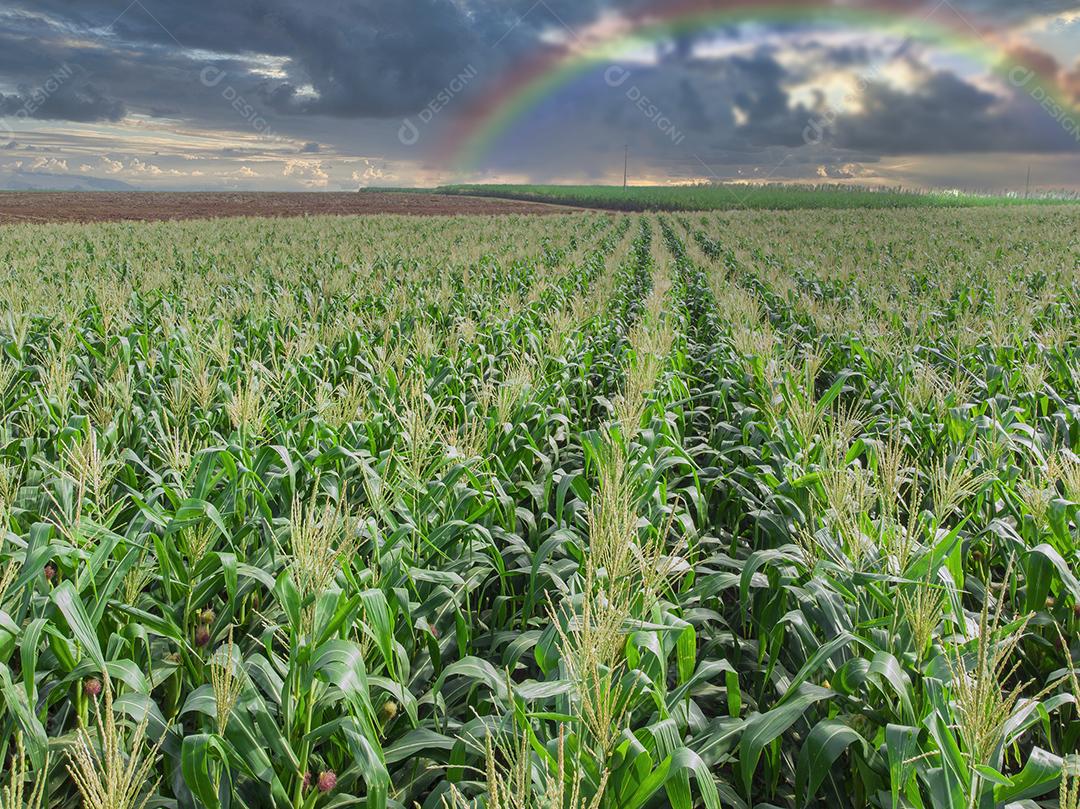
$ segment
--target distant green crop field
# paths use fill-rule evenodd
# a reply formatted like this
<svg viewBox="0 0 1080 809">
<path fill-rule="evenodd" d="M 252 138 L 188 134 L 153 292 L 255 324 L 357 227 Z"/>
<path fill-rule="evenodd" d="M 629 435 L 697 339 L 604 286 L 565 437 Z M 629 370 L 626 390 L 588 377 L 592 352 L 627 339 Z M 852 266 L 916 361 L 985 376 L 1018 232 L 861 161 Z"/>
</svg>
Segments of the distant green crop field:
<svg viewBox="0 0 1080 809">
<path fill-rule="evenodd" d="M 1038 204 L 1059 204 L 1076 200 L 1052 198 L 1025 199 L 1017 197 L 975 195 L 946 192 L 883 191 L 835 186 L 800 186 L 780 185 L 758 186 L 640 186 L 627 189 L 614 186 L 500 185 L 447 185 L 438 190 L 444 193 L 508 198 L 631 211 L 761 209 L 783 210 L 813 209 L 960 207 Z"/>
</svg>

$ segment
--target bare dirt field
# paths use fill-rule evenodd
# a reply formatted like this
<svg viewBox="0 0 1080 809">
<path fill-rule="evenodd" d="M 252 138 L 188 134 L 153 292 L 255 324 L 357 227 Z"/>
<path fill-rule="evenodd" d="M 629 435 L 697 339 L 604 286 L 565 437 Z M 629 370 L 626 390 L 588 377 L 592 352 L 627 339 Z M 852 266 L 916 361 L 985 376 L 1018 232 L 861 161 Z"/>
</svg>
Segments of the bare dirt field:
<svg viewBox="0 0 1080 809">
<path fill-rule="evenodd" d="M 420 193 L 365 192 L 289 193 L 67 192 L 14 192 L 0 192 L 0 224 L 43 222 L 147 221 L 247 216 L 262 217 L 290 217 L 310 215 L 365 215 L 380 214 L 427 215 L 546 214 L 567 212 L 566 206 L 495 199 Z"/>
</svg>

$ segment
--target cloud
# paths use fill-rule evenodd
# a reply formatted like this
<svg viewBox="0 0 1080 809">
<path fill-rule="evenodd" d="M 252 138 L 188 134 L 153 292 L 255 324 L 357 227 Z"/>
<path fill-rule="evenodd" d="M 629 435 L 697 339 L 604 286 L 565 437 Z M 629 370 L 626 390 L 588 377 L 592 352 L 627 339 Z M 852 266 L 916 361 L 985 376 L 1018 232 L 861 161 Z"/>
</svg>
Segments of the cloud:
<svg viewBox="0 0 1080 809">
<path fill-rule="evenodd" d="M 763 49 L 749 56 L 734 56 L 727 64 L 730 80 L 735 88 L 734 106 L 739 109 L 744 122 L 738 126 L 738 133 L 745 139 L 765 145 L 799 146 L 804 143 L 803 130 L 811 112 L 799 105 L 792 105 L 786 85 L 788 74 L 770 49 Z"/>
<path fill-rule="evenodd" d="M 122 14 L 106 40 L 99 33 L 117 17 L 112 0 L 84 0 L 76 7 L 66 0 L 8 0 L 31 13 L 15 18 L 0 36 L 0 74 L 35 76 L 64 60 L 82 66 L 109 90 L 109 95 L 88 85 L 81 104 L 70 98 L 79 120 L 117 119 L 119 102 L 156 116 L 183 117 L 199 113 L 222 125 L 237 122 L 219 96 L 226 85 L 266 114 L 347 118 L 395 118 L 419 112 L 465 70 L 475 70 L 478 79 L 469 91 L 478 92 L 523 62 L 571 47 L 592 31 L 619 30 L 619 16 L 655 16 L 656 0 L 374 0 L 335 4 L 280 0 L 224 4 L 213 0 L 192 0 L 180 5 L 164 0 L 141 0 Z M 1002 19 L 1006 8 L 1019 18 L 1077 6 L 1076 2 L 1038 2 L 1023 4 L 977 0 L 955 0 L 954 6 L 972 19 Z M 711 34 L 703 28 L 658 44 L 658 53 L 671 60 L 690 58 L 694 42 Z M 866 49 L 856 41 L 845 48 L 819 47 L 803 57 L 850 64 L 864 59 Z M 949 10 L 929 3 L 912 3 L 911 17 L 917 20 L 929 10 L 944 16 Z M 208 88 L 199 75 L 209 66 L 225 83 Z M 791 25 L 759 21 L 758 30 L 788 30 Z"/>
<path fill-rule="evenodd" d="M 237 3 L 197 0 L 178 5 L 168 0 L 139 0 L 119 17 L 113 0 L 86 0 L 75 6 L 65 0 L 10 0 L 9 6 L 27 12 L 7 19 L 0 35 L 0 74 L 34 77 L 64 59 L 80 65 L 126 103 L 156 114 L 190 114 L 193 107 L 221 94 L 200 81 L 201 70 L 212 66 L 238 94 L 282 114 L 344 117 L 393 117 L 416 112 L 470 64 L 489 75 L 515 61 L 518 55 L 541 45 L 540 34 L 559 24 L 556 14 L 572 26 L 593 18 L 604 3 L 552 0 L 540 5 L 528 0 L 360 0 L 344 4 L 320 4 L 283 0 Z M 96 114 L 116 116 L 115 107 Z"/>
<path fill-rule="evenodd" d="M 1028 151 L 1061 151 L 1075 149 L 1075 143 L 1062 128 L 1052 122 L 1028 99 L 1021 96 L 1004 100 L 996 94 L 980 88 L 947 71 L 924 72 L 921 83 L 908 92 L 881 82 L 869 82 L 860 99 L 861 111 L 841 116 L 835 122 L 832 144 L 840 148 L 869 150 L 885 154 L 897 154 Z"/>
<path fill-rule="evenodd" d="M 128 164 L 128 170 L 134 173 L 140 174 L 159 175 L 165 173 L 159 166 L 143 161 L 138 158 L 132 158 Z"/>
<path fill-rule="evenodd" d="M 283 170 L 283 176 L 293 178 L 310 188 L 325 187 L 328 183 L 329 175 L 324 168 L 323 161 L 319 160 L 310 161 L 306 160 L 290 160 L 285 163 Z"/>
<path fill-rule="evenodd" d="M 1006 61 L 1012 65 L 1033 70 L 1041 80 L 1052 86 L 1056 85 L 1067 101 L 1080 106 L 1080 59 L 1071 70 L 1062 67 L 1054 56 L 1047 53 L 1023 44 L 1015 44 L 1006 53 Z"/>
<path fill-rule="evenodd" d="M 224 4 L 207 0 L 193 0 L 180 6 L 165 0 L 142 0 L 120 15 L 106 41 L 99 32 L 116 18 L 116 7 L 110 0 L 85 0 L 76 7 L 64 0 L 8 0 L 32 13 L 13 18 L 0 35 L 0 74 L 37 82 L 58 63 L 79 65 L 109 92 L 87 83 L 79 92 L 58 93 L 46 113 L 59 120 L 119 120 L 131 106 L 151 115 L 198 119 L 220 128 L 244 126 L 221 94 L 226 87 L 258 108 L 255 112 L 297 118 L 322 115 L 340 118 L 392 118 L 417 113 L 461 74 L 472 67 L 478 75 L 467 91 L 480 93 L 520 62 L 575 43 L 563 25 L 582 35 L 621 14 L 642 13 L 656 4 L 637 0 L 546 0 L 541 5 L 529 0 L 359 0 L 346 4 L 315 4 L 284 0 Z M 841 48 L 818 43 L 802 53 L 805 61 L 851 64 L 865 59 L 866 47 L 855 41 Z M 664 59 L 686 60 L 704 31 L 680 36 L 657 47 Z M 1000 13 L 1007 4 L 956 0 L 958 8 L 967 14 Z M 1032 14 L 1077 4 L 1032 2 Z M 209 87 L 199 78 L 208 66 L 223 82 Z M 13 102 L 17 108 L 24 98 L 17 94 Z M 788 79 L 798 80 L 789 66 Z M 765 24 L 782 31 L 783 24 Z"/>
<path fill-rule="evenodd" d="M 971 15 L 970 20 L 1017 23 L 1030 18 L 1057 14 L 1077 9 L 1078 5 L 1074 0 L 1026 0 L 1020 4 L 1012 0 L 950 0 L 944 9 L 939 5 L 935 11 L 944 14 L 948 10 L 954 15 Z"/>
<path fill-rule="evenodd" d="M 80 82 L 71 66 L 64 64 L 61 68 L 53 72 L 38 86 L 20 85 L 17 92 L 12 94 L 0 94 L 0 115 L 42 120 L 63 120 L 79 122 L 119 121 L 126 115 L 126 105 L 118 99 L 109 97 L 93 84 L 85 81 Z"/>
<path fill-rule="evenodd" d="M 170 168 L 165 168 L 153 162 L 136 157 L 128 158 L 126 164 L 120 160 L 114 160 L 105 156 L 101 156 L 96 167 L 85 163 L 80 167 L 81 171 L 92 172 L 96 171 L 110 175 L 118 175 L 139 176 L 155 178 L 190 176 L 185 172 Z"/>
<path fill-rule="evenodd" d="M 817 176 L 824 179 L 837 180 L 844 180 L 855 179 L 872 176 L 874 172 L 870 169 L 858 163 L 849 162 L 838 164 L 822 165 L 818 166 L 816 172 Z"/>
<path fill-rule="evenodd" d="M 198 169 L 187 171 L 135 156 L 123 159 L 115 159 L 102 155 L 94 162 L 79 164 L 78 172 L 85 175 L 103 175 L 150 182 L 158 184 L 179 178 L 198 178 L 206 176 L 205 172 Z M 258 176 L 245 166 L 234 172 L 222 173 L 221 176 L 234 176 L 241 177 Z M 38 163 L 45 159 L 39 158 Z M 55 169 L 50 164 L 49 169 Z"/>
<path fill-rule="evenodd" d="M 111 159 L 105 156 L 100 156 L 98 160 L 97 164 L 89 164 L 85 163 L 80 165 L 79 171 L 83 173 L 94 173 L 99 172 L 107 174 L 118 174 L 124 171 L 124 164 L 120 161 Z"/>
<path fill-rule="evenodd" d="M 1062 88 L 1067 97 L 1075 104 L 1080 105 L 1080 61 L 1078 61 L 1076 67 L 1062 76 L 1061 81 Z"/>
<path fill-rule="evenodd" d="M 365 159 L 360 162 L 360 168 L 352 171 L 351 178 L 354 182 L 369 185 L 386 182 L 390 180 L 397 179 L 397 175 L 389 169 L 385 161 L 369 159 Z"/>
<path fill-rule="evenodd" d="M 213 143 L 183 148 L 222 162 L 206 167 L 206 177 L 244 179 L 242 169 L 268 163 L 261 179 L 291 187 L 326 188 L 343 182 L 384 182 L 388 159 L 405 178 L 439 170 L 431 161 L 440 134 L 522 64 L 572 51 L 583 40 L 627 28 L 627 16 L 657 9 L 657 0 L 358 0 L 331 4 L 289 0 L 248 0 L 244 2 L 139 0 L 104 33 L 120 9 L 110 0 L 9 0 L 0 35 L 0 114 L 11 115 L 33 100 L 35 120 L 123 124 L 86 133 L 87 145 L 79 154 L 109 154 L 111 159 L 83 162 L 95 172 L 158 182 L 171 172 L 168 149 L 178 150 L 175 135 Z M 897 34 L 761 19 L 747 6 L 748 22 L 683 33 L 641 48 L 632 61 L 632 83 L 685 138 L 680 148 L 625 93 L 604 84 L 601 69 L 579 77 L 535 108 L 503 142 L 515 144 L 485 158 L 492 171 L 556 178 L 573 171 L 604 179 L 627 142 L 639 163 L 676 176 L 706 172 L 767 172 L 782 160 L 813 177 L 819 165 L 835 172 L 891 154 L 1076 148 L 1038 105 L 962 59 L 905 42 Z M 1080 7 L 1076 1 L 953 0 L 945 6 L 914 0 L 910 16 L 948 23 L 953 10 L 1013 42 L 1005 25 Z M 808 149 L 803 135 L 808 122 L 834 99 L 842 80 L 890 59 L 922 61 L 911 82 L 868 81 L 858 107 L 839 111 L 824 143 Z M 401 117 L 414 116 L 466 69 L 477 74 L 431 124 L 418 148 L 407 150 L 396 137 Z M 1062 88 L 1080 102 L 1080 68 L 1065 70 L 1049 55 L 1030 45 L 1024 60 L 1054 71 Z M 17 134 L 53 153 L 58 128 L 41 127 L 50 137 Z M 67 64 L 72 72 L 42 97 L 51 76 Z M 255 132 L 252 116 L 264 117 L 277 139 Z M 349 155 L 376 155 L 381 162 L 356 166 Z M 163 143 L 163 157 L 145 161 Z M 722 39 L 727 50 L 704 47 Z M 335 164 L 316 159 L 332 154 Z"/>
<path fill-rule="evenodd" d="M 30 171 L 65 172 L 69 171 L 67 161 L 63 159 L 40 157 L 33 161 L 30 167 Z"/>
<path fill-rule="evenodd" d="M 1008 62 L 1027 67 L 1035 71 L 1044 78 L 1052 80 L 1056 79 L 1060 69 L 1058 61 L 1052 55 L 1022 43 L 1015 43 L 1006 51 L 1005 58 Z"/>
</svg>

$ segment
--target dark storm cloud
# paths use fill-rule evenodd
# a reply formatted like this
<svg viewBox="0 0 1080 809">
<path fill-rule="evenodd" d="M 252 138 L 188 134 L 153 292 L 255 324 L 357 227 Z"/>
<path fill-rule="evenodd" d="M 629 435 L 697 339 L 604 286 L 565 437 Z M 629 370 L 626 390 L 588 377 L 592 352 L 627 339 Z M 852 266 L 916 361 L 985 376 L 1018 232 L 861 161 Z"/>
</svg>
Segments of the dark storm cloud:
<svg viewBox="0 0 1080 809">
<path fill-rule="evenodd" d="M 361 12 L 349 21 L 314 11 L 314 6 L 281 11 L 292 42 L 290 55 L 301 67 L 294 81 L 271 86 L 263 96 L 278 112 L 321 114 L 342 117 L 403 115 L 425 105 L 452 77 L 469 67 L 471 55 L 483 54 L 485 64 L 491 61 L 482 50 L 482 32 L 453 4 L 436 0 L 402 0 L 359 7 Z M 300 95 L 297 85 L 305 79 L 314 88 L 315 96 Z"/>
<path fill-rule="evenodd" d="M 996 95 L 980 89 L 947 72 L 937 71 L 927 76 L 913 92 L 901 91 L 882 83 L 869 83 L 862 95 L 862 110 L 857 114 L 839 116 L 835 123 L 832 144 L 840 148 L 873 150 L 894 154 L 978 152 L 983 151 L 1068 151 L 1076 148 L 1076 142 L 1063 128 L 1035 109 L 1030 99 L 1022 97 L 1004 101 Z"/>
<path fill-rule="evenodd" d="M 737 89 L 734 98 L 736 106 L 747 119 L 738 129 L 739 134 L 748 141 L 768 145 L 798 146 L 804 142 L 802 132 L 810 113 L 799 105 L 791 106 L 789 93 L 785 87 L 789 75 L 769 50 L 763 49 L 748 57 L 739 56 L 728 60 L 727 69 L 731 82 Z"/>
<path fill-rule="evenodd" d="M 213 104 L 214 96 L 199 80 L 199 71 L 206 65 L 176 47 L 122 40 L 102 30 L 108 21 L 102 22 L 100 28 L 88 23 L 77 26 L 69 21 L 62 25 L 39 18 L 8 17 L 0 20 L 0 82 L 19 89 L 11 95 L 24 99 L 32 94 L 46 93 L 50 98 L 41 115 L 31 117 L 80 121 L 117 120 L 127 112 L 139 112 L 153 116 L 181 117 L 211 127 L 235 122 L 235 117 L 219 100 Z M 237 69 L 237 82 L 243 84 L 241 71 L 247 71 L 246 63 L 222 58 L 223 69 Z M 48 89 L 55 77 L 70 73 L 55 94 Z M 127 13 L 138 13 L 137 5 Z"/>
<path fill-rule="evenodd" d="M 77 65 L 77 76 L 39 104 L 34 117 L 54 120 L 115 121 L 130 112 L 185 121 L 197 130 L 242 130 L 246 125 L 222 93 L 243 97 L 278 132 L 293 138 L 287 149 L 294 155 L 335 154 L 343 142 L 370 154 L 401 154 L 396 120 L 421 110 L 464 70 L 476 72 L 462 93 L 482 96 L 525 59 L 557 49 L 558 36 L 569 42 L 601 13 L 657 7 L 657 0 L 337 0 L 189 0 L 17 0 L 0 0 L 0 114 L 11 116 L 60 65 Z M 869 44 L 800 39 L 793 60 L 768 47 L 719 58 L 697 57 L 695 47 L 710 35 L 688 33 L 656 45 L 657 65 L 634 68 L 633 82 L 687 138 L 697 155 L 739 166 L 793 152 L 806 153 L 805 162 L 828 160 L 805 146 L 805 126 L 826 105 L 823 95 L 795 104 L 793 86 L 812 83 L 819 72 L 859 70 L 881 55 Z M 1067 139 L 1053 122 L 1031 123 L 1041 113 L 1023 100 L 1006 102 L 952 74 L 928 72 L 914 89 L 868 84 L 862 113 L 836 116 L 824 145 L 871 161 L 879 154 L 961 150 L 1013 150 L 1066 147 Z M 555 171 L 578 154 L 583 170 L 597 166 L 616 138 L 656 157 L 695 164 L 698 158 L 676 153 L 671 139 L 621 93 L 604 85 L 597 75 L 595 83 L 534 113 L 537 137 L 546 142 L 505 161 L 526 170 L 554 160 Z M 997 0 L 953 0 L 934 11 L 996 20 L 1079 8 L 1080 3 L 1045 0 L 1021 4 Z M 802 30 L 793 23 L 758 22 L 756 32 L 793 35 Z M 239 159 L 261 153 L 256 147 L 222 156 Z M 935 7 L 913 3 L 912 16 Z M 469 107 L 455 102 L 446 119 Z"/>
<path fill-rule="evenodd" d="M 353 0 L 347 3 L 317 3 L 306 0 L 192 0 L 182 3 L 164 0 L 42 0 L 11 0 L 0 7 L 10 9 L 0 31 L 0 77 L 30 82 L 60 62 L 74 58 L 103 83 L 105 91 L 151 114 L 164 108 L 198 114 L 208 94 L 199 92 L 199 71 L 209 63 L 225 71 L 238 92 L 281 114 L 343 117 L 395 117 L 419 111 L 458 74 L 472 66 L 482 81 L 493 81 L 518 60 L 545 48 L 540 33 L 553 30 L 570 38 L 604 11 L 634 12 L 659 6 L 654 0 Z M 956 0 L 951 7 L 978 16 L 1048 13 L 1077 7 L 1079 3 L 1050 0 L 1019 4 L 996 0 Z M 688 58 L 697 36 L 680 33 L 662 46 L 665 56 Z M 853 63 L 863 58 L 858 47 L 822 51 L 822 58 Z M 265 56 L 283 60 L 285 77 L 267 75 L 256 62 Z"/>
<path fill-rule="evenodd" d="M 503 139 L 507 147 L 490 156 L 490 162 L 501 170 L 557 179 L 560 174 L 596 178 L 611 177 L 616 163 L 621 172 L 622 144 L 629 145 L 633 163 L 663 170 L 671 176 L 698 176 L 712 173 L 721 178 L 737 177 L 740 167 L 748 177 L 754 165 L 776 165 L 788 153 L 805 145 L 801 136 L 811 112 L 792 101 L 784 85 L 785 71 L 768 48 L 754 53 L 717 59 L 669 60 L 659 65 L 634 65 L 628 68 L 626 81 L 613 88 L 605 81 L 605 68 L 600 68 L 548 99 Z M 822 159 L 817 155 L 805 158 L 813 166 L 806 172 L 811 175 Z"/>
<path fill-rule="evenodd" d="M 902 92 L 882 83 L 870 83 L 862 93 L 863 111 L 856 115 L 843 116 L 837 122 L 834 143 L 842 148 L 877 148 L 895 153 L 914 151 L 947 152 L 969 150 L 991 137 L 987 129 L 995 117 L 991 111 L 997 99 L 994 95 L 979 89 L 948 73 L 938 72 L 930 76 L 913 92 Z"/>
<path fill-rule="evenodd" d="M 1024 95 L 1003 96 L 983 89 L 951 73 L 932 69 L 921 62 L 917 47 L 905 57 L 909 82 L 901 88 L 868 78 L 879 74 L 867 68 L 860 91 L 846 102 L 848 110 L 831 110 L 823 92 L 794 96 L 793 81 L 807 78 L 803 69 L 786 67 L 774 45 L 743 53 L 708 59 L 668 59 L 657 65 L 633 65 L 627 82 L 614 89 L 605 84 L 603 67 L 544 102 L 502 139 L 504 145 L 485 161 L 492 169 L 555 180 L 562 176 L 615 179 L 621 173 L 622 143 L 631 146 L 631 163 L 658 176 L 703 176 L 721 180 L 767 176 L 856 180 L 886 155 L 1012 152 L 1076 153 L 1077 144 L 1067 131 Z M 869 52 L 847 51 L 826 68 L 847 67 L 895 54 L 895 42 L 865 47 Z M 647 98 L 685 137 L 674 143 L 626 92 L 632 85 L 635 97 Z M 826 48 L 822 43 L 804 39 L 792 49 L 802 54 Z M 810 123 L 825 120 L 820 139 Z"/>
<path fill-rule="evenodd" d="M 547 0 L 540 5 L 529 0 L 359 0 L 349 3 L 322 4 L 296 0 L 194 0 L 182 4 L 164 0 L 66 2 L 62 0 L 23 1 L 25 14 L 8 17 L 0 33 L 0 75 L 25 75 L 50 69 L 59 59 L 76 57 L 95 64 L 86 68 L 124 83 L 131 105 L 144 104 L 151 96 L 187 96 L 207 62 L 227 70 L 240 91 L 256 91 L 265 106 L 282 114 L 313 114 L 340 117 L 394 117 L 418 111 L 455 76 L 470 66 L 489 78 L 538 46 L 541 30 L 580 26 L 594 19 L 606 3 Z M 285 61 L 286 78 L 267 78 L 253 61 L 261 57 L 276 57 Z"/>
<path fill-rule="evenodd" d="M 682 78 L 678 83 L 676 110 L 675 114 L 681 118 L 689 129 L 700 131 L 707 131 L 712 125 L 712 120 L 707 112 L 705 102 L 695 85 L 689 78 Z"/>
<path fill-rule="evenodd" d="M 327 11 L 316 13 L 309 4 L 278 8 L 277 19 L 290 38 L 287 54 L 295 63 L 295 75 L 287 82 L 267 84 L 262 97 L 274 110 L 285 113 L 318 114 L 340 117 L 389 117 L 410 114 L 424 107 L 462 73 L 475 71 L 482 81 L 494 81 L 520 59 L 548 47 L 539 39 L 542 32 L 552 30 L 573 40 L 579 28 L 591 22 L 612 3 L 574 0 L 473 0 L 453 3 L 448 0 L 367 0 L 356 5 L 346 18 Z M 315 90 L 315 96 L 300 94 L 300 84 L 305 81 Z"/>
<path fill-rule="evenodd" d="M 39 88 L 21 87 L 17 93 L 8 95 L 0 94 L 0 116 L 11 116 L 42 120 L 64 120 L 76 122 L 97 122 L 104 121 L 115 122 L 121 120 L 127 112 L 122 101 L 106 96 L 95 86 L 88 83 L 78 87 L 63 87 L 51 93 Z"/>
</svg>

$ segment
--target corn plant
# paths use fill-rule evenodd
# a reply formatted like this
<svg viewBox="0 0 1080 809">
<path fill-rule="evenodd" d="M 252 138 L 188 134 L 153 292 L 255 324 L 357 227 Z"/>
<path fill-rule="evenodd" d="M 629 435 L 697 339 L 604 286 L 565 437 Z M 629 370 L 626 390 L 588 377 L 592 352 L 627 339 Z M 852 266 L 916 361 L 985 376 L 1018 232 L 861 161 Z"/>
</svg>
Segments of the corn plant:
<svg viewBox="0 0 1080 809">
<path fill-rule="evenodd" d="M 388 217 L 6 227 L 0 237 L 0 660 L 2 807 L 382 807 L 545 809 L 773 807 L 1076 807 L 1080 687 L 1080 249 L 1073 206 L 922 209 L 735 211 L 422 219 Z"/>
</svg>

